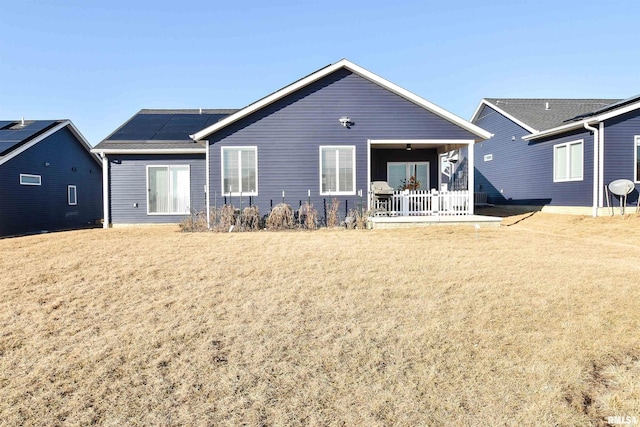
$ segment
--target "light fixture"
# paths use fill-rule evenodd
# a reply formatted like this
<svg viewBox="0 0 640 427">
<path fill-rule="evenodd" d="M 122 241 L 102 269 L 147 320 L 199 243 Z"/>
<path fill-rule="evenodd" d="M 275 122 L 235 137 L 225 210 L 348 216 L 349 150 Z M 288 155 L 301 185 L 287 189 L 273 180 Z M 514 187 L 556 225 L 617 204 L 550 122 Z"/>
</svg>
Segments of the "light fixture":
<svg viewBox="0 0 640 427">
<path fill-rule="evenodd" d="M 354 122 L 347 116 L 343 116 L 339 118 L 339 122 L 341 123 L 343 127 L 350 128 L 350 126 L 354 124 Z"/>
<path fill-rule="evenodd" d="M 412 149 L 412 145 L 410 144 L 406 144 L 406 151 L 411 151 Z"/>
</svg>

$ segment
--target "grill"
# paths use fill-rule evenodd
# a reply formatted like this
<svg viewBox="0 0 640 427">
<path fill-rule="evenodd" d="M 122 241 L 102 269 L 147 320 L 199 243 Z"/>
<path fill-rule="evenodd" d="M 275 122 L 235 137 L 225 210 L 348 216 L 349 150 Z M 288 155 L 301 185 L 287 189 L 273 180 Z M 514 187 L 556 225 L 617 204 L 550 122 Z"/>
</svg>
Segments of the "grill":
<svg viewBox="0 0 640 427">
<path fill-rule="evenodd" d="M 374 209 L 376 210 L 389 211 L 389 204 L 390 200 L 394 193 L 394 188 L 390 186 L 386 181 L 373 181 L 371 184 L 371 191 L 373 195 L 374 203 Z"/>
</svg>

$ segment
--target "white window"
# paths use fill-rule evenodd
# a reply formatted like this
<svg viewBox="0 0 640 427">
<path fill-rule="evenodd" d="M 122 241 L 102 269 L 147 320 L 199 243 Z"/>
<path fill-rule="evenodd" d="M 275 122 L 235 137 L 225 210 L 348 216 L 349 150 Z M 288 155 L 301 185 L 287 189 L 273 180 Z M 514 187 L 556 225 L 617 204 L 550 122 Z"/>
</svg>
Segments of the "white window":
<svg viewBox="0 0 640 427">
<path fill-rule="evenodd" d="M 75 185 L 68 185 L 68 205 L 77 205 L 77 190 Z"/>
<path fill-rule="evenodd" d="M 20 174 L 20 183 L 21 185 L 25 185 L 40 186 L 41 184 L 41 176 L 39 175 L 24 174 Z"/>
<path fill-rule="evenodd" d="M 242 195 L 253 196 L 258 195 L 257 147 L 221 147 L 222 159 L 222 192 L 226 195 Z"/>
<path fill-rule="evenodd" d="M 320 195 L 355 195 L 355 146 L 320 146 Z"/>
<path fill-rule="evenodd" d="M 575 181 L 579 181 L 583 180 L 583 140 L 579 140 L 557 145 L 554 146 L 554 182 Z"/>
<path fill-rule="evenodd" d="M 148 191 L 147 210 L 148 214 L 190 214 L 190 169 L 188 165 L 176 165 L 174 166 L 147 166 L 147 187 Z"/>
<path fill-rule="evenodd" d="M 635 136 L 634 153 L 635 153 L 634 158 L 635 156 L 635 182 L 640 182 L 640 136 Z"/>
</svg>

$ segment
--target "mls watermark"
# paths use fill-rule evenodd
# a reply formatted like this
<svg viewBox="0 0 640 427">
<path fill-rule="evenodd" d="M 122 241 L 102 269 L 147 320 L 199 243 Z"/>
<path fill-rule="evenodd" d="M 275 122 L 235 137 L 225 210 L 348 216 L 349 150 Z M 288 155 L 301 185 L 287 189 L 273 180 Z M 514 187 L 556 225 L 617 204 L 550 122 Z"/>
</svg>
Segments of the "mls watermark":
<svg viewBox="0 0 640 427">
<path fill-rule="evenodd" d="M 638 425 L 638 419 L 634 416 L 629 416 L 616 415 L 612 416 L 605 417 L 608 424 L 616 426 L 616 425 L 629 426 L 634 426 Z"/>
</svg>

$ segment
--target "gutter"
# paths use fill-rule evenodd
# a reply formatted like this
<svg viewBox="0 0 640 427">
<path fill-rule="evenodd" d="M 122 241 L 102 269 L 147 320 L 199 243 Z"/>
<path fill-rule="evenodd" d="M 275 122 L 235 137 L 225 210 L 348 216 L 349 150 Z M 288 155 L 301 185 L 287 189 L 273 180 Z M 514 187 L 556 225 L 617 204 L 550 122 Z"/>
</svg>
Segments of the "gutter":
<svg viewBox="0 0 640 427">
<path fill-rule="evenodd" d="M 593 154 L 593 197 L 592 216 L 597 218 L 598 204 L 598 193 L 599 159 L 600 155 L 599 148 L 599 129 L 590 125 L 590 124 L 584 121 L 583 125 L 586 130 L 593 132 L 593 139 L 594 143 Z"/>
</svg>

